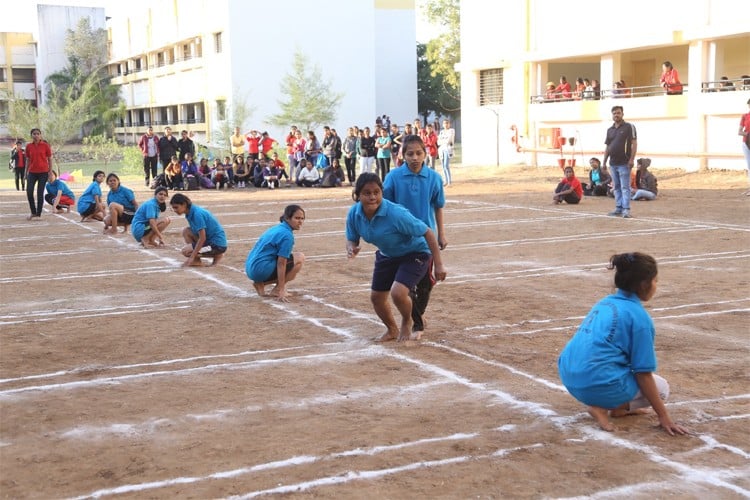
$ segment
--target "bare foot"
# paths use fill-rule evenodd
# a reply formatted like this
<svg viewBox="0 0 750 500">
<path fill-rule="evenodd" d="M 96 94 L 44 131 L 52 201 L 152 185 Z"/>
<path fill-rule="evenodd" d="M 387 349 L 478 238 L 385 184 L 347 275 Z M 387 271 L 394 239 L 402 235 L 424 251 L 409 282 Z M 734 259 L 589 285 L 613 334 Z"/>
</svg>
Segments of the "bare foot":
<svg viewBox="0 0 750 500">
<path fill-rule="evenodd" d="M 410 339 L 413 340 L 420 340 L 423 333 L 423 331 L 419 330 L 417 331 L 412 332 Z"/>
<path fill-rule="evenodd" d="M 388 331 L 379 337 L 375 337 L 373 340 L 378 343 L 390 341 L 395 340 L 398 338 L 398 334 L 399 334 L 397 330 L 388 330 Z"/>
<path fill-rule="evenodd" d="M 222 259 L 223 255 L 224 254 L 218 254 L 212 257 L 214 258 L 209 266 L 213 266 L 217 265 L 220 260 Z"/>
<path fill-rule="evenodd" d="M 112 235 L 118 234 L 118 230 L 116 226 L 111 226 L 107 231 L 108 234 L 114 234 Z"/>
<path fill-rule="evenodd" d="M 191 260 L 188 265 L 191 267 L 202 267 L 203 265 L 203 263 L 200 258 L 199 258 Z"/>
<path fill-rule="evenodd" d="M 253 285 L 255 289 L 259 296 L 264 296 L 266 295 L 265 290 L 265 285 L 262 283 L 258 282 L 254 282 Z"/>
<path fill-rule="evenodd" d="M 588 413 L 594 418 L 602 429 L 606 431 L 611 432 L 615 430 L 615 427 L 611 423 L 608 418 L 609 413 L 605 408 L 591 406 L 587 408 Z"/>
<path fill-rule="evenodd" d="M 410 316 L 407 318 L 402 320 L 401 326 L 398 339 L 399 342 L 406 341 L 411 339 L 412 332 L 413 322 Z"/>
<path fill-rule="evenodd" d="M 27 216 L 27 220 L 29 221 L 36 220 L 40 219 L 40 216 L 32 214 L 32 215 Z"/>
<path fill-rule="evenodd" d="M 65 212 L 61 209 L 56 209 L 54 212 L 54 213 L 59 214 L 61 214 Z"/>
<path fill-rule="evenodd" d="M 641 415 L 646 414 L 650 411 L 645 408 L 641 408 L 633 410 L 623 409 L 617 409 L 611 410 L 610 415 L 613 418 L 619 418 L 631 415 Z"/>
</svg>

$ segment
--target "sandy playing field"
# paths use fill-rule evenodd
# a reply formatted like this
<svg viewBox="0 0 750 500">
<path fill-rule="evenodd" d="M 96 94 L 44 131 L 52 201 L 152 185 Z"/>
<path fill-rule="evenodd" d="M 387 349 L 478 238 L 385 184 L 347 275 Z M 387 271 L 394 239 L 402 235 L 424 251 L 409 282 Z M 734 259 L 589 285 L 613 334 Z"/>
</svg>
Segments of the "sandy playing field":
<svg viewBox="0 0 750 500">
<path fill-rule="evenodd" d="M 0 280 L 2 287 L 0 350 L 0 496 L 4 498 L 246 498 L 294 492 L 296 497 L 377 498 L 735 498 L 750 498 L 750 334 L 750 205 L 744 173 L 687 174 L 658 171 L 660 199 L 633 203 L 633 220 L 606 217 L 614 202 L 607 198 L 586 198 L 580 206 L 552 206 L 551 193 L 560 175 L 559 169 L 456 169 L 445 212 L 449 245 L 444 254 L 449 279 L 436 287 L 427 315 L 427 330 L 421 342 L 374 344 L 370 338 L 384 331 L 368 302 L 374 248 L 366 245 L 357 259 L 346 261 L 343 225 L 351 201 L 349 188 L 186 193 L 217 216 L 227 231 L 230 251 L 216 268 L 181 268 L 180 233 L 186 222 L 177 216 L 167 231 L 167 249 L 140 249 L 130 235 L 103 236 L 101 223 L 79 223 L 77 214 L 44 214 L 41 221 L 26 222 L 26 197 L 12 189 L 0 192 Z M 612 290 L 613 273 L 605 268 L 610 254 L 636 250 L 654 254 L 660 265 L 659 292 L 647 306 L 656 323 L 659 371 L 671 384 L 670 414 L 693 431 L 693 436 L 671 437 L 657 428 L 655 414 L 616 420 L 616 433 L 603 432 L 562 387 L 556 369 L 557 356 L 591 306 Z M 308 258 L 288 304 L 258 297 L 243 272 L 246 255 L 261 232 L 276 223 L 287 203 L 300 203 L 308 215 L 295 244 Z M 152 193 L 139 186 L 138 200 L 145 201 Z"/>
</svg>

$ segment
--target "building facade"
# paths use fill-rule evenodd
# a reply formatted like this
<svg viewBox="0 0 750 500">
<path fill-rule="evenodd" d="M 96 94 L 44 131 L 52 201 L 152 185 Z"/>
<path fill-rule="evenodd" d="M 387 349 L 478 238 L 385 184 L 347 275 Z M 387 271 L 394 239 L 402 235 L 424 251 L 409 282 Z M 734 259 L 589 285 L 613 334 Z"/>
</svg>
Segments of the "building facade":
<svg viewBox="0 0 750 500">
<path fill-rule="evenodd" d="M 329 124 L 343 133 L 349 125 L 371 125 L 377 115 L 388 114 L 395 122 L 411 120 L 417 112 L 415 0 L 331 0 L 320 6 L 301 0 L 290 0 L 282 3 L 236 0 L 174 0 L 167 2 L 136 2 L 127 18 L 112 18 L 109 22 L 110 54 L 109 71 L 125 102 L 126 113 L 116 130 L 117 137 L 133 143 L 150 125 L 159 131 L 168 125 L 174 130 L 190 130 L 199 142 L 212 144 L 217 128 L 231 118 L 233 101 L 242 100 L 253 109 L 246 123 L 236 123 L 244 132 L 252 128 L 269 131 L 271 137 L 282 138 L 288 129 L 275 129 L 268 124 L 268 117 L 279 112 L 279 101 L 285 97 L 280 90 L 281 81 L 290 72 L 295 51 L 302 52 L 312 68 L 319 68 L 332 91 L 344 94 L 334 123 Z"/>
<path fill-rule="evenodd" d="M 0 138 L 8 135 L 7 121 L 8 113 L 8 95 L 13 95 L 21 99 L 37 102 L 36 63 L 34 39 L 32 33 L 17 33 L 5 32 L 0 34 Z"/>
<path fill-rule="evenodd" d="M 564 157 L 586 158 L 603 155 L 605 131 L 611 124 L 611 106 L 623 105 L 626 120 L 637 124 L 639 155 L 655 158 L 652 165 L 696 170 L 702 168 L 745 169 L 737 132 L 740 115 L 746 111 L 750 88 L 744 77 L 750 74 L 750 34 L 746 20 L 750 15 L 750 4 L 743 0 L 697 0 L 687 8 L 675 9 L 674 3 L 634 0 L 620 6 L 612 4 L 605 8 L 563 8 L 553 0 L 531 0 L 491 3 L 478 0 L 461 0 L 461 25 L 462 137 L 464 163 L 554 165 L 561 156 L 556 137 L 574 138 L 574 146 L 562 146 Z M 564 74 L 574 89 L 577 77 L 599 80 L 602 91 L 600 98 L 547 99 L 544 94 L 547 81 L 557 85 Z M 671 61 L 685 85 L 683 95 L 666 95 L 659 83 L 663 61 Z M 722 75 L 733 83 L 734 90 L 720 86 Z M 625 81 L 621 90 L 616 82 Z"/>
</svg>

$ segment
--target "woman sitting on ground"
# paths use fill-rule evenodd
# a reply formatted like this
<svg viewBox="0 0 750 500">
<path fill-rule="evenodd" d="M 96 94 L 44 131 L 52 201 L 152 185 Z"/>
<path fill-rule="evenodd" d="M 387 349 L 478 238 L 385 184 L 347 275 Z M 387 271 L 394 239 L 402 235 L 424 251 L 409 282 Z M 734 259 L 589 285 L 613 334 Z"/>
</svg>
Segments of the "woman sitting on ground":
<svg viewBox="0 0 750 500">
<path fill-rule="evenodd" d="M 183 187 L 183 180 L 181 166 L 177 157 L 179 156 L 173 155 L 169 164 L 165 168 L 165 177 L 168 185 L 170 189 L 178 190 Z"/>
<path fill-rule="evenodd" d="M 591 169 L 589 173 L 589 184 L 583 184 L 583 190 L 585 196 L 606 196 L 610 184 L 612 180 L 606 166 L 602 167 L 601 162 L 598 158 L 592 157 L 589 162 Z"/>
<path fill-rule="evenodd" d="M 651 163 L 650 158 L 641 158 L 637 160 L 637 169 L 635 179 L 635 184 L 638 189 L 631 189 L 632 193 L 632 200 L 653 200 L 656 198 L 658 190 L 656 177 L 647 170 Z"/>
<path fill-rule="evenodd" d="M 564 169 L 565 176 L 557 186 L 553 198 L 554 204 L 559 204 L 564 201 L 569 204 L 577 204 L 580 202 L 583 195 L 583 189 L 581 184 L 575 175 L 574 170 L 571 166 L 566 166 Z"/>
</svg>

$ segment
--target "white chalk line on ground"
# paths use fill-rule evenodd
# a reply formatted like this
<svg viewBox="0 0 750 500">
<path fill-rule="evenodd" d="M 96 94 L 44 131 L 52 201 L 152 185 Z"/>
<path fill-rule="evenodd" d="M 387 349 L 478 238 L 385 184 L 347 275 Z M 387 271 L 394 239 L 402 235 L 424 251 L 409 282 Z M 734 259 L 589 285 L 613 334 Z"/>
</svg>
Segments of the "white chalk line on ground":
<svg viewBox="0 0 750 500">
<path fill-rule="evenodd" d="M 464 441 L 478 437 L 479 433 L 459 434 L 448 435 L 403 442 L 395 445 L 381 445 L 368 448 L 358 448 L 322 456 L 318 455 L 295 456 L 289 459 L 269 462 L 241 468 L 218 472 L 203 476 L 184 477 L 138 484 L 123 485 L 113 488 L 103 489 L 74 498 L 76 499 L 99 498 L 112 495 L 138 492 L 184 484 L 192 484 L 210 480 L 233 478 L 264 471 L 291 467 L 325 461 L 362 456 L 374 456 L 387 452 L 413 448 L 424 445 L 455 441 Z M 504 456 L 515 451 L 526 450 L 543 447 L 542 443 L 535 443 L 531 445 L 497 450 L 491 454 L 486 458 Z M 384 475 L 394 474 L 398 468 L 372 471 L 378 478 L 380 472 L 391 471 Z M 282 493 L 283 491 L 264 490 L 259 492 L 255 492 L 255 496 L 263 494 Z M 476 457 L 467 456 L 450 459 L 450 463 L 455 463 L 455 460 L 466 461 Z M 428 464 L 428 462 L 416 462 L 408 470 L 419 468 L 419 464 Z M 329 483 L 325 478 L 320 480 L 322 485 Z M 302 488 L 289 489 L 289 492 L 300 491 Z M 309 485 L 306 489 L 314 487 L 314 481 Z M 295 488 L 291 485 L 281 488 Z M 371 477 L 361 477 L 366 480 Z M 443 461 L 434 461 L 436 464 Z"/>
<path fill-rule="evenodd" d="M 0 284 L 24 283 L 31 281 L 53 281 L 79 279 L 104 278 L 125 275 L 149 274 L 170 272 L 174 270 L 162 267 L 144 267 L 140 268 L 129 268 L 116 270 L 96 271 L 88 271 L 84 273 L 78 272 L 66 272 L 54 274 L 38 275 L 27 276 L 8 278 L 0 278 Z"/>
<path fill-rule="evenodd" d="M 329 342 L 318 344 L 310 344 L 299 346 L 260 350 L 244 351 L 235 353 L 231 353 L 210 355 L 202 355 L 184 358 L 178 358 L 145 363 L 139 363 L 120 365 L 90 365 L 71 370 L 64 370 L 55 372 L 12 378 L 0 379 L 0 384 L 58 377 L 60 376 L 77 375 L 93 372 L 124 370 L 181 364 L 202 361 L 250 356 L 254 356 L 317 348 L 323 348 L 343 345 L 339 342 Z"/>
<path fill-rule="evenodd" d="M 366 358 L 380 356 L 373 349 L 369 348 L 362 349 L 327 353 L 320 353 L 279 358 L 255 360 L 243 362 L 211 364 L 197 367 L 169 370 L 146 372 L 117 376 L 111 376 L 85 380 L 42 385 L 28 386 L 4 390 L 0 390 L 0 398 L 30 392 L 46 392 L 112 385 L 118 385 L 124 382 L 135 380 L 148 379 L 159 377 L 191 375 L 197 373 L 254 369 L 260 366 L 276 365 L 286 363 L 297 363 L 322 360 L 345 355 L 353 356 L 357 355 Z"/>
<path fill-rule="evenodd" d="M 157 434 L 165 428 L 175 433 L 176 425 L 183 425 L 193 428 L 197 422 L 222 421 L 226 426 L 229 419 L 243 417 L 250 413 L 260 413 L 266 416 L 268 411 L 318 409 L 324 406 L 346 404 L 362 400 L 375 399 L 380 406 L 386 407 L 395 401 L 403 401 L 404 396 L 415 395 L 421 396 L 422 392 L 451 383 L 446 380 L 435 380 L 430 382 L 408 385 L 377 386 L 359 390 L 349 390 L 344 392 L 340 389 L 295 400 L 274 402 L 264 401 L 260 404 L 228 409 L 217 409 L 207 413 L 189 414 L 177 418 L 155 417 L 136 423 L 115 423 L 104 426 L 82 425 L 55 433 L 62 438 L 82 440 L 107 440 L 114 437 L 129 438 Z"/>
</svg>

